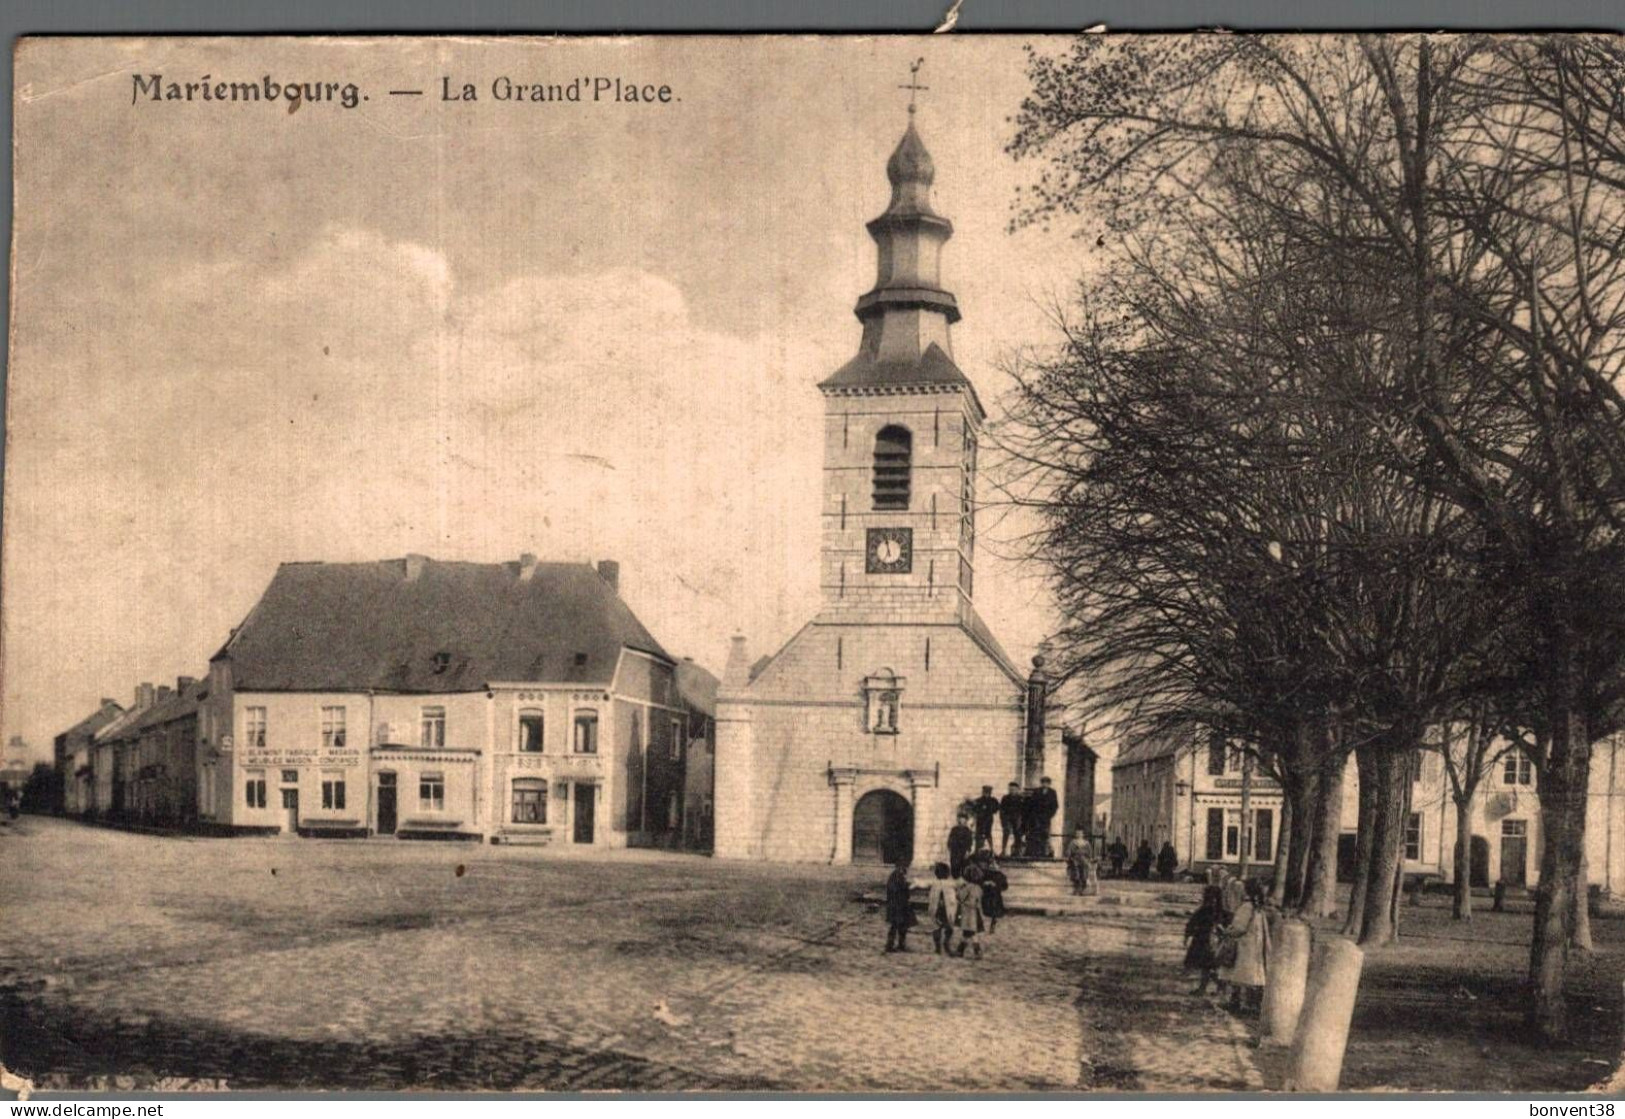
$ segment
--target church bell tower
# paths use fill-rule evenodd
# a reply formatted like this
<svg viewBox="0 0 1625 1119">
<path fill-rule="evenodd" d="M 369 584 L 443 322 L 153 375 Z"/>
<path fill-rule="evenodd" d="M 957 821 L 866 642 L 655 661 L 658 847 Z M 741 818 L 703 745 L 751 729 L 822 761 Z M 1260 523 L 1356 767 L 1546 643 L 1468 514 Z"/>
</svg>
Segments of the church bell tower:
<svg viewBox="0 0 1625 1119">
<path fill-rule="evenodd" d="M 857 355 L 818 386 L 826 401 L 820 620 L 835 623 L 953 623 L 962 621 L 974 589 L 975 477 L 978 437 L 984 414 L 972 384 L 954 363 L 950 328 L 961 318 L 955 296 L 942 285 L 941 252 L 954 231 L 950 221 L 933 210 L 930 198 L 936 168 L 915 126 L 915 106 L 911 98 L 907 128 L 885 166 L 892 193 L 887 209 L 866 226 L 878 249 L 875 287 L 859 298 L 854 311 L 863 328 Z"/>
</svg>

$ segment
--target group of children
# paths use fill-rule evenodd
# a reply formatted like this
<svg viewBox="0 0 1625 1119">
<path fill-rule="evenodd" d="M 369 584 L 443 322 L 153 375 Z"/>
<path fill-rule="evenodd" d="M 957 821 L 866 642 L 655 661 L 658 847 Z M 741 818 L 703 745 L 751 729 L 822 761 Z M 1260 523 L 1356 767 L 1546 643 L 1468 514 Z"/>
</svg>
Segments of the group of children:
<svg viewBox="0 0 1625 1119">
<path fill-rule="evenodd" d="M 1221 1000 L 1228 994 L 1231 1008 L 1238 1011 L 1254 1009 L 1261 1004 L 1270 947 L 1267 892 L 1260 880 L 1234 878 L 1221 871 L 1218 880 L 1205 888 L 1201 904 L 1189 918 L 1185 929 L 1186 953 L 1183 967 L 1200 973 L 1200 982 L 1192 995 L 1206 995 L 1212 981 Z"/>
<path fill-rule="evenodd" d="M 935 863 L 927 900 L 927 919 L 931 926 L 935 953 L 964 957 L 968 950 L 975 959 L 982 956 L 981 934 L 991 935 L 1005 912 L 1003 896 L 1009 881 L 999 868 L 991 850 L 983 848 L 969 860 L 960 877 L 952 877 L 950 863 Z M 899 860 L 888 879 L 886 895 L 887 939 L 885 952 L 907 952 L 906 939 L 909 928 L 918 923 L 910 900 L 908 875 L 909 861 Z M 958 945 L 954 945 L 954 933 L 959 933 Z"/>
</svg>

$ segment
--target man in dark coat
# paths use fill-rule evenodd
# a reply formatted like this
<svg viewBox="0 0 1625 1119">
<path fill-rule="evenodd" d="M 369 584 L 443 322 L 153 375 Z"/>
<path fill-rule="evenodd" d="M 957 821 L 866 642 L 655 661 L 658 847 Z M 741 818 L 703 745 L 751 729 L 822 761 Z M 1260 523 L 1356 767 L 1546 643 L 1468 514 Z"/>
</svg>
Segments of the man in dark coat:
<svg viewBox="0 0 1625 1119">
<path fill-rule="evenodd" d="M 1123 867 L 1129 853 L 1127 846 L 1119 835 L 1107 849 L 1107 853 L 1111 861 L 1113 878 L 1121 878 L 1123 874 Z"/>
<path fill-rule="evenodd" d="M 1015 854 L 1019 856 L 1022 852 L 1022 829 L 1025 811 L 1025 801 L 1020 785 L 1012 780 L 1005 795 L 999 802 L 999 816 L 1001 825 L 1002 839 L 1000 855 L 1009 855 L 1013 837 Z"/>
<path fill-rule="evenodd" d="M 1177 865 L 1177 854 L 1171 842 L 1166 840 L 1156 858 L 1156 864 L 1159 877 L 1162 881 L 1169 882 L 1173 881 L 1174 876 Z"/>
<path fill-rule="evenodd" d="M 1137 848 L 1131 870 L 1131 876 L 1136 879 L 1143 880 L 1149 880 L 1154 858 L 1152 849 L 1148 840 L 1142 840 Z"/>
<path fill-rule="evenodd" d="M 885 909 L 888 931 L 885 952 L 906 952 L 906 938 L 909 927 L 916 922 L 910 898 L 910 890 L 907 873 L 910 864 L 907 859 L 899 859 L 887 880 Z"/>
<path fill-rule="evenodd" d="M 975 835 L 974 840 L 975 850 L 991 849 L 993 821 L 1000 811 L 1000 802 L 992 796 L 993 786 L 983 786 L 981 796 L 971 803 L 975 822 Z"/>
<path fill-rule="evenodd" d="M 972 830 L 968 825 L 969 816 L 962 811 L 958 817 L 958 822 L 949 832 L 947 840 L 951 876 L 956 880 L 962 877 L 973 846 L 974 838 Z"/>
<path fill-rule="evenodd" d="M 1058 797 L 1049 777 L 1043 777 L 1039 787 L 1031 794 L 1028 844 L 1030 856 L 1037 858 L 1052 858 L 1054 853 L 1050 845 L 1050 834 L 1054 818 L 1059 810 Z"/>
</svg>

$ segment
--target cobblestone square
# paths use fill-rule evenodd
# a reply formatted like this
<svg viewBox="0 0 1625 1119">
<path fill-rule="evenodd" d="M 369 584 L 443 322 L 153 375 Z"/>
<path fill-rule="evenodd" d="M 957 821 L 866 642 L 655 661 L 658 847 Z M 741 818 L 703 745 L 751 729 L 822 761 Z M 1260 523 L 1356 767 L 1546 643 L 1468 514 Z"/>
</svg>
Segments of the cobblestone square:
<svg viewBox="0 0 1625 1119">
<path fill-rule="evenodd" d="M 1016 916 L 1002 924 L 981 961 L 937 958 L 918 934 L 908 955 L 884 955 L 881 917 L 851 900 L 857 888 L 878 885 L 880 868 L 776 867 L 639 851 L 576 857 L 552 850 L 391 841 L 159 838 L 30 817 L 0 836 L 6 918 L 0 929 L 0 999 L 5 1064 L 42 1087 L 139 1086 L 170 1078 L 222 1080 L 232 1088 L 903 1091 L 1244 1089 L 1262 1087 L 1242 1022 L 1181 996 L 1176 925 Z M 1136 1033 L 1108 1006 L 1141 999 Z"/>
</svg>

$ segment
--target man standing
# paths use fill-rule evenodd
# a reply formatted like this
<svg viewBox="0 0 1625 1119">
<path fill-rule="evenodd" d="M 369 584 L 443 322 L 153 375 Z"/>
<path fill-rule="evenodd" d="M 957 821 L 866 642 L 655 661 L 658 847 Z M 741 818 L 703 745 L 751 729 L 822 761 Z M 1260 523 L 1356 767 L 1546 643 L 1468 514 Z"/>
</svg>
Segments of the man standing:
<svg viewBox="0 0 1625 1119">
<path fill-rule="evenodd" d="M 1025 804 L 1020 785 L 1013 781 L 1008 784 L 1008 791 L 999 802 L 999 814 L 1002 836 L 1000 856 L 1006 856 L 1010 853 L 1011 839 L 1015 841 L 1014 847 L 1016 856 L 1022 855 L 1022 827 L 1025 810 Z"/>
<path fill-rule="evenodd" d="M 1041 779 L 1040 786 L 1033 794 L 1032 826 L 1035 833 L 1029 837 L 1029 846 L 1034 857 L 1050 858 L 1054 856 L 1050 841 L 1052 823 L 1059 809 L 1058 797 L 1052 785 L 1051 779 L 1046 776 Z"/>
<path fill-rule="evenodd" d="M 992 829 L 995 816 L 999 814 L 1001 807 L 1000 801 L 992 796 L 993 786 L 983 786 L 981 796 L 971 803 L 975 822 L 975 834 L 974 838 L 975 850 L 991 849 Z"/>
<path fill-rule="evenodd" d="M 1121 878 L 1123 874 L 1123 867 L 1128 855 L 1128 849 L 1121 836 L 1118 836 L 1108 848 L 1107 853 L 1111 861 L 1113 878 Z"/>
<path fill-rule="evenodd" d="M 973 846 L 973 834 L 968 824 L 969 816 L 962 811 L 958 816 L 958 823 L 950 830 L 947 840 L 951 876 L 956 880 L 962 877 Z"/>
</svg>

